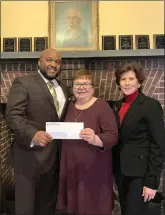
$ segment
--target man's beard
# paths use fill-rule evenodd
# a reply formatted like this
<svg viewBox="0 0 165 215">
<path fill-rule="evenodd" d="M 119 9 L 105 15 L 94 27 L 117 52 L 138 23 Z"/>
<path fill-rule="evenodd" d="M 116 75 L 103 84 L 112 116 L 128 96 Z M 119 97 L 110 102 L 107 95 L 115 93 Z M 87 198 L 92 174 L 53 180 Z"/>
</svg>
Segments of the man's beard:
<svg viewBox="0 0 165 215">
<path fill-rule="evenodd" d="M 57 73 L 53 76 L 48 76 L 48 75 L 44 69 L 43 71 L 40 67 L 39 69 L 41 73 L 46 79 L 50 81 L 57 78 L 59 75 L 61 71 L 61 67 L 59 70 L 56 70 Z"/>
</svg>

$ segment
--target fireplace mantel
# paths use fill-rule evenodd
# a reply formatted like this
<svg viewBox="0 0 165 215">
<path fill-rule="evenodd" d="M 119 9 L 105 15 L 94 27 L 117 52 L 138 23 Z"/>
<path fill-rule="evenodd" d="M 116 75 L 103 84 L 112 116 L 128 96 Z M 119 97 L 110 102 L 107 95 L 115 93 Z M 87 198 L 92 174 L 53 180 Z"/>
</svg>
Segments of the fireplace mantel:
<svg viewBox="0 0 165 215">
<path fill-rule="evenodd" d="M 135 57 L 159 57 L 164 56 L 164 49 L 146 49 L 144 50 L 111 50 L 101 51 L 103 50 L 97 51 L 61 51 L 61 54 L 62 58 L 70 59 L 91 58 L 119 58 L 124 57 L 122 58 Z M 1 59 L 38 59 L 40 55 L 40 52 L 2 52 L 0 58 Z"/>
</svg>

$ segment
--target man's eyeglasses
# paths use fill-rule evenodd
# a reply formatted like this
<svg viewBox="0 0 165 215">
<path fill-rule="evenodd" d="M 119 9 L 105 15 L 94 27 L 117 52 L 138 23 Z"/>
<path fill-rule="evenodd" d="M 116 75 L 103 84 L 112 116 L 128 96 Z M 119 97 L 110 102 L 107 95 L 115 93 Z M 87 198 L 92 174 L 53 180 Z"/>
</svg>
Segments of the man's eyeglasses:
<svg viewBox="0 0 165 215">
<path fill-rule="evenodd" d="M 92 85 L 92 83 L 80 83 L 74 82 L 73 84 L 74 88 L 78 89 L 79 88 L 82 86 L 83 86 L 83 88 L 87 89 L 91 87 Z"/>
</svg>

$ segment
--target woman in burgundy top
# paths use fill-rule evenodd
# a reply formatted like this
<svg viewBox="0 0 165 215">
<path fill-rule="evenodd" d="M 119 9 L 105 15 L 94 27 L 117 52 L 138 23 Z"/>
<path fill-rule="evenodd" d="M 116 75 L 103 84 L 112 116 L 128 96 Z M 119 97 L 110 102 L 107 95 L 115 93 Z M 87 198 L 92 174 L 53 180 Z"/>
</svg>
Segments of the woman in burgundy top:
<svg viewBox="0 0 165 215">
<path fill-rule="evenodd" d="M 122 213 L 122 215 L 147 215 L 148 207 L 148 202 L 155 197 L 156 191 L 159 185 L 161 171 L 162 171 L 165 155 L 165 135 L 163 115 L 163 111 L 159 102 L 153 98 L 144 95 L 141 91 L 141 86 L 144 80 L 144 72 L 137 63 L 133 62 L 134 63 L 129 63 L 117 69 L 115 73 L 116 77 L 116 81 L 124 95 L 123 99 L 112 104 L 112 100 L 108 102 L 112 105 L 117 118 L 119 133 L 119 144 L 113 148 L 113 164 L 116 181 L 118 188 Z"/>
<path fill-rule="evenodd" d="M 73 91 L 76 101 L 70 104 L 65 121 L 68 122 L 84 122 L 84 130 L 81 131 L 80 136 L 83 139 L 75 140 L 63 140 L 62 145 L 62 149 L 60 170 L 59 191 L 57 206 L 57 211 L 65 214 L 82 215 L 111 215 L 113 208 L 114 201 L 113 200 L 113 185 L 112 164 L 111 147 L 117 143 L 118 135 L 116 120 L 113 112 L 106 101 L 97 98 L 93 96 L 94 92 L 93 81 L 93 73 L 81 68 L 81 70 L 76 73 L 73 82 Z"/>
</svg>

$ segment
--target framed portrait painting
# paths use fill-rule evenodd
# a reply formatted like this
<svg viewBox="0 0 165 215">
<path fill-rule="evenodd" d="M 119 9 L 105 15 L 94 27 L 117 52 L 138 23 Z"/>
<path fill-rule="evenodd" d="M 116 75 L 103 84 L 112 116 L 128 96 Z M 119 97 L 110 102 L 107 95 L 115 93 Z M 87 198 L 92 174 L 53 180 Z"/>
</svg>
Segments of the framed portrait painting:
<svg viewBox="0 0 165 215">
<path fill-rule="evenodd" d="M 98 37 L 99 37 L 98 33 L 99 29 L 98 22 L 98 2 L 94 1 L 49 1 L 49 47 L 56 48 L 59 50 L 67 51 L 76 50 L 98 50 Z"/>
</svg>

